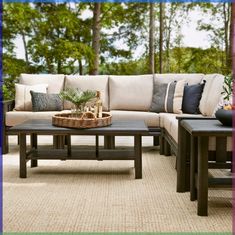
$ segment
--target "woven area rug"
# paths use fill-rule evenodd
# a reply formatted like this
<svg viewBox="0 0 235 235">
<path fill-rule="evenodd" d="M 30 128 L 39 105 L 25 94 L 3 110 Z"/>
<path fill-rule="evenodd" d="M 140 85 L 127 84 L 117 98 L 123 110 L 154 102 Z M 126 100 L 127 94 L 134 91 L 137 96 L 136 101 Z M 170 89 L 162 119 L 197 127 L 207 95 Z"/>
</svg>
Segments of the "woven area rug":
<svg viewBox="0 0 235 235">
<path fill-rule="evenodd" d="M 218 190 L 209 190 L 209 217 L 200 217 L 196 215 L 197 203 L 189 201 L 189 193 L 176 193 L 176 179 L 175 160 L 174 156 L 167 157 L 159 155 L 158 149 L 144 146 L 143 161 L 143 179 L 138 180 L 134 179 L 134 164 L 130 161 L 52 161 L 39 161 L 39 167 L 32 169 L 28 166 L 28 179 L 22 179 L 18 178 L 18 146 L 11 140 L 10 154 L 4 155 L 3 210 L 3 218 L 4 232 L 230 232 L 232 228 L 232 191 L 228 189 Z M 121 138 L 119 144 L 129 145 L 131 141 L 127 138 Z M 144 142 L 144 145 L 152 145 L 148 137 Z M 90 139 L 76 140 L 86 144 Z M 48 142 L 45 136 L 43 142 Z"/>
</svg>

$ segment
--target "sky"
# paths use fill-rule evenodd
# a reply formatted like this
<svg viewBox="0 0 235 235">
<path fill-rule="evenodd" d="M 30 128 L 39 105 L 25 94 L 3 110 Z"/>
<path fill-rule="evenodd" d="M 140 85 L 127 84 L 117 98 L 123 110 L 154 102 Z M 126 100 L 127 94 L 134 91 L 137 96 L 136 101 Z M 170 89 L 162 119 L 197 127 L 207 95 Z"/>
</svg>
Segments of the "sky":
<svg viewBox="0 0 235 235">
<path fill-rule="evenodd" d="M 195 28 L 197 28 L 198 14 L 199 14 L 196 9 L 190 13 L 189 20 L 190 23 L 186 24 L 183 25 L 181 33 L 182 33 L 184 37 L 183 40 L 183 45 L 181 46 L 190 47 L 199 47 L 204 49 L 210 47 L 210 43 L 208 39 L 209 37 L 208 33 L 207 33 L 203 31 L 199 31 Z M 22 40 L 19 36 L 15 41 L 16 47 L 16 54 L 17 58 L 23 59 L 25 58 L 24 54 L 24 50 Z M 140 45 L 134 53 L 134 58 L 139 58 L 143 51 L 143 49 Z M 121 41 L 120 45 L 116 44 L 117 47 L 123 47 L 123 45 Z M 90 17 L 90 13 L 85 13 L 84 18 L 85 18 L 89 15 Z"/>
</svg>

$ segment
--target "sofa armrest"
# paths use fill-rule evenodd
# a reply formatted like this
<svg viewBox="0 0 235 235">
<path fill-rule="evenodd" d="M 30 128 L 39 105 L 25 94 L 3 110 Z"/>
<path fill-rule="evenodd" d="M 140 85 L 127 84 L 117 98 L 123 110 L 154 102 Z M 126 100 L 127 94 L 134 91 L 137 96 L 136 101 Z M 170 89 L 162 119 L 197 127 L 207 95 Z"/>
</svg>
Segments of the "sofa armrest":
<svg viewBox="0 0 235 235">
<path fill-rule="evenodd" d="M 3 128 L 5 129 L 5 124 L 6 114 L 8 111 L 12 111 L 14 108 L 15 104 L 15 100 L 5 100 L 7 101 L 2 101 L 3 114 L 2 123 Z"/>
<path fill-rule="evenodd" d="M 5 100 L 7 101 L 3 101 L 3 112 L 4 114 L 9 111 L 12 111 L 14 108 L 15 104 L 15 100 Z"/>
</svg>

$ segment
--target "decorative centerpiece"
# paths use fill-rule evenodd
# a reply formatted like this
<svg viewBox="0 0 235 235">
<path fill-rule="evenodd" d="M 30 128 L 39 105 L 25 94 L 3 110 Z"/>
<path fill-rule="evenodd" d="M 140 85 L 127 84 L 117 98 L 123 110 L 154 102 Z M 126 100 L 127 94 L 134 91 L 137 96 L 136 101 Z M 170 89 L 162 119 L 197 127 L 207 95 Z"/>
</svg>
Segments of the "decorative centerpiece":
<svg viewBox="0 0 235 235">
<path fill-rule="evenodd" d="M 61 99 L 66 100 L 72 103 L 73 104 L 73 108 L 71 109 L 71 113 L 73 117 L 75 117 L 80 118 L 85 110 L 84 111 L 87 102 L 91 101 L 91 100 L 96 98 L 96 93 L 95 91 L 85 90 L 87 91 L 82 91 L 78 89 L 67 89 L 59 93 Z"/>
<path fill-rule="evenodd" d="M 52 117 L 52 124 L 56 126 L 75 128 L 90 128 L 106 126 L 111 125 L 112 117 L 109 113 L 102 112 L 102 102 L 100 98 L 100 92 L 91 91 L 87 90 L 88 91 L 83 91 L 76 89 L 68 89 L 61 92 L 60 95 L 61 99 L 69 101 L 73 104 L 73 108 L 71 109 L 71 113 L 67 113 L 57 114 Z"/>
<path fill-rule="evenodd" d="M 215 115 L 216 117 L 223 125 L 228 126 L 232 126 L 232 118 L 234 113 L 235 115 L 235 106 L 233 105 L 232 104 L 233 86 L 233 82 L 232 75 L 230 75 L 225 77 L 224 82 L 223 90 L 222 94 L 223 96 L 223 100 L 222 107 L 216 111 Z"/>
</svg>

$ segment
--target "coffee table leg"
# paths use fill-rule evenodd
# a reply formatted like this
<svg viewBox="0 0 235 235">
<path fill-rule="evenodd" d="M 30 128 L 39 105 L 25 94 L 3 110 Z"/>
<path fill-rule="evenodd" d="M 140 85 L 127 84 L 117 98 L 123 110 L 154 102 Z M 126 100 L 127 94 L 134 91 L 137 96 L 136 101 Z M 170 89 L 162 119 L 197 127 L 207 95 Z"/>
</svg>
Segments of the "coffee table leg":
<svg viewBox="0 0 235 235">
<path fill-rule="evenodd" d="M 37 149 L 37 134 L 32 134 L 30 135 L 31 141 L 31 148 Z M 37 167 L 38 165 L 38 161 L 36 159 L 32 159 L 31 162 L 31 167 Z"/>
<path fill-rule="evenodd" d="M 142 140 L 141 135 L 135 135 L 134 137 L 134 141 L 135 157 L 135 178 L 137 179 L 141 179 L 142 177 Z"/>
<path fill-rule="evenodd" d="M 199 216 L 207 216 L 208 214 L 208 137 L 199 137 L 198 142 L 198 207 L 197 212 Z"/>
<path fill-rule="evenodd" d="M 20 162 L 19 166 L 20 164 L 19 174 L 20 178 L 25 178 L 27 177 L 26 158 L 26 134 L 20 134 L 19 142 L 20 146 Z"/>
</svg>

